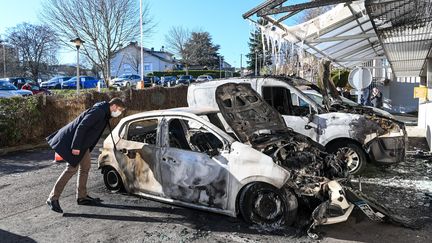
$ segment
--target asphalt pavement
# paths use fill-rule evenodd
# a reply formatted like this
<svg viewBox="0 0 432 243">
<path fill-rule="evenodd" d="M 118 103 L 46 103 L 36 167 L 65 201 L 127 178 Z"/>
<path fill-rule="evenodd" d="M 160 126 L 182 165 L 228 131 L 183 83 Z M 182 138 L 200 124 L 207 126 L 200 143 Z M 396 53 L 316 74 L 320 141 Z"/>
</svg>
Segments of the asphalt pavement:
<svg viewBox="0 0 432 243">
<path fill-rule="evenodd" d="M 104 201 L 102 206 L 80 206 L 76 204 L 75 193 L 75 176 L 68 184 L 60 200 L 64 213 L 60 214 L 50 211 L 45 203 L 50 190 L 66 165 L 52 162 L 54 154 L 51 150 L 40 149 L 12 154 L 0 157 L 0 242 L 315 242 L 305 235 L 303 231 L 295 228 L 271 229 L 259 226 L 251 226 L 236 218 L 160 203 L 124 193 L 110 193 L 104 187 L 102 175 L 97 168 L 96 159 L 98 155 L 98 147 L 92 154 L 92 167 L 88 184 L 89 196 L 102 198 Z M 414 230 L 388 224 L 380 224 L 371 221 L 356 210 L 347 222 L 318 228 L 323 237 L 322 242 L 432 242 L 432 214 L 431 199 L 423 193 L 431 192 L 432 162 L 429 158 L 411 157 L 405 162 L 388 168 L 371 167 L 362 179 L 364 192 L 376 197 L 379 201 L 392 208 L 400 215 L 417 220 L 422 229 Z"/>
</svg>

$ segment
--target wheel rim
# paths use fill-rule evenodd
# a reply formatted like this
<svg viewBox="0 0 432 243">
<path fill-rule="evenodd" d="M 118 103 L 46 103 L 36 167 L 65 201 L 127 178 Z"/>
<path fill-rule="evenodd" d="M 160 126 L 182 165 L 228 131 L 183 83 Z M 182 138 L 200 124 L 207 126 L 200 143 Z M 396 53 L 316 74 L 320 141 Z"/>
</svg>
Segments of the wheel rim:
<svg viewBox="0 0 432 243">
<path fill-rule="evenodd" d="M 269 222 L 275 221 L 279 219 L 280 219 L 283 214 L 282 200 L 281 199 L 277 193 L 270 191 L 265 191 L 263 192 L 259 192 L 256 198 L 255 202 L 253 206 L 253 212 L 256 216 L 262 220 Z"/>
<path fill-rule="evenodd" d="M 110 170 L 107 174 L 107 181 L 108 185 L 112 188 L 116 188 L 117 187 L 119 183 L 119 179 L 116 172 L 112 170 Z"/>
<path fill-rule="evenodd" d="M 347 147 L 345 147 L 340 149 L 339 153 L 342 153 L 348 166 L 349 172 L 352 172 L 358 169 L 360 165 L 360 156 L 354 149 Z"/>
</svg>

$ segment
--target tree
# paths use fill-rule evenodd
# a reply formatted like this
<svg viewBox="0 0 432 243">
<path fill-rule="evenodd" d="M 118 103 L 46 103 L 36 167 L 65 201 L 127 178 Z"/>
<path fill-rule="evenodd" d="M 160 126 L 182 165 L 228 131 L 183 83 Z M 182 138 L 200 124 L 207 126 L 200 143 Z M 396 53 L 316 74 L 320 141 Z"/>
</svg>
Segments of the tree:
<svg viewBox="0 0 432 243">
<path fill-rule="evenodd" d="M 249 53 L 245 55 L 247 59 L 247 68 L 250 70 L 255 70 L 257 67 L 257 73 L 259 76 L 261 67 L 264 66 L 271 65 L 272 63 L 271 61 L 270 44 L 265 42 L 266 50 L 265 60 L 263 63 L 264 55 L 263 42 L 261 28 L 257 27 L 254 32 L 252 32 L 248 42 L 249 48 Z M 258 19 L 258 24 L 264 26 L 268 23 L 262 19 Z"/>
<path fill-rule="evenodd" d="M 16 48 L 2 39 L 1 41 L 0 39 L 0 63 L 1 77 L 20 76 L 24 76 L 25 72 L 20 64 L 18 57 L 18 54 Z"/>
<path fill-rule="evenodd" d="M 192 32 L 191 36 L 187 42 L 185 43 L 183 55 L 189 60 L 191 65 L 195 65 L 213 67 L 218 67 L 219 63 L 219 56 L 218 52 L 221 46 L 212 44 L 212 38 L 208 32 Z"/>
<path fill-rule="evenodd" d="M 82 48 L 84 54 L 98 70 L 102 70 L 103 75 L 106 81 L 109 82 L 111 71 L 111 59 L 116 51 L 133 41 L 139 39 L 140 27 L 140 22 L 139 1 L 133 0 L 46 0 L 43 4 L 42 20 L 57 30 L 63 44 L 70 46 L 69 40 L 78 37 L 85 41 L 85 43 Z M 152 19 L 149 15 L 150 10 L 148 4 L 143 5 L 143 31 L 147 38 L 150 34 L 155 25 L 152 23 Z"/>
<path fill-rule="evenodd" d="M 57 63 L 56 57 L 59 45 L 58 44 L 58 39 L 55 32 L 47 26 L 43 25 L 34 25 L 27 23 L 22 23 L 8 30 L 8 41 L 17 51 L 19 60 L 25 73 L 30 73 L 33 79 L 37 80 L 40 73 L 48 72 L 48 65 Z"/>
<path fill-rule="evenodd" d="M 185 66 L 186 70 L 186 74 L 188 75 L 188 68 L 191 63 L 190 57 L 186 51 L 185 47 L 187 42 L 191 37 L 191 31 L 181 26 L 174 26 L 176 27 L 171 27 L 167 34 L 165 36 L 165 40 L 167 49 L 172 52 L 176 55 L 181 59 L 181 63 Z"/>
</svg>

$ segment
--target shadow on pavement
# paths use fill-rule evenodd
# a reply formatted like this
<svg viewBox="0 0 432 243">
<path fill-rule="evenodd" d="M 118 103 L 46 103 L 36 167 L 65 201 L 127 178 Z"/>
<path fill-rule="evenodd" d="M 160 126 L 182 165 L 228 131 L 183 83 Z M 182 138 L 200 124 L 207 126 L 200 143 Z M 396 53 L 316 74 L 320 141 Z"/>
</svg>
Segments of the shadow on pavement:
<svg viewBox="0 0 432 243">
<path fill-rule="evenodd" d="M 193 209 L 174 207 L 152 207 L 129 205 L 105 204 L 101 204 L 94 207 L 99 207 L 126 210 L 132 210 L 150 212 L 164 213 L 168 216 L 175 215 L 174 217 L 158 217 L 136 216 L 128 216 L 114 215 L 98 214 L 76 213 L 64 213 L 62 217 L 71 218 L 76 218 L 80 217 L 84 218 L 108 220 L 142 222 L 173 223 L 187 225 L 195 229 L 203 231 L 226 232 L 231 232 L 266 235 L 281 235 L 291 237 L 301 237 L 305 235 L 299 232 L 299 230 L 291 227 L 279 228 L 252 226 L 247 224 L 241 219 Z"/>
<path fill-rule="evenodd" d="M 25 236 L 21 236 L 10 232 L 6 231 L 0 229 L 0 240 L 2 243 L 23 242 L 36 242 L 36 241 L 30 238 Z"/>
</svg>

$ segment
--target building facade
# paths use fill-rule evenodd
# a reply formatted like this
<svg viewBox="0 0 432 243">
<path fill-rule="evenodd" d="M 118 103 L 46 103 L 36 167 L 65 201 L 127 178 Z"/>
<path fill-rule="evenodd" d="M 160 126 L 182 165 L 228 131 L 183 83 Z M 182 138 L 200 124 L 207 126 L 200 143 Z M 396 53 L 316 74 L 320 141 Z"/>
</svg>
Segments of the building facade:
<svg viewBox="0 0 432 243">
<path fill-rule="evenodd" d="M 126 75 L 133 74 L 140 75 L 141 69 L 141 62 L 140 60 L 141 56 L 140 51 L 141 49 L 137 42 L 131 42 L 130 44 L 116 52 L 111 60 L 111 77 L 117 77 L 122 75 Z M 144 47 L 143 52 L 144 56 L 143 60 L 144 66 L 144 75 L 154 72 L 159 71 L 167 71 L 176 69 L 177 65 L 175 60 L 174 55 L 164 50 L 163 46 L 160 51 L 155 51 L 154 48 L 149 49 Z"/>
</svg>

